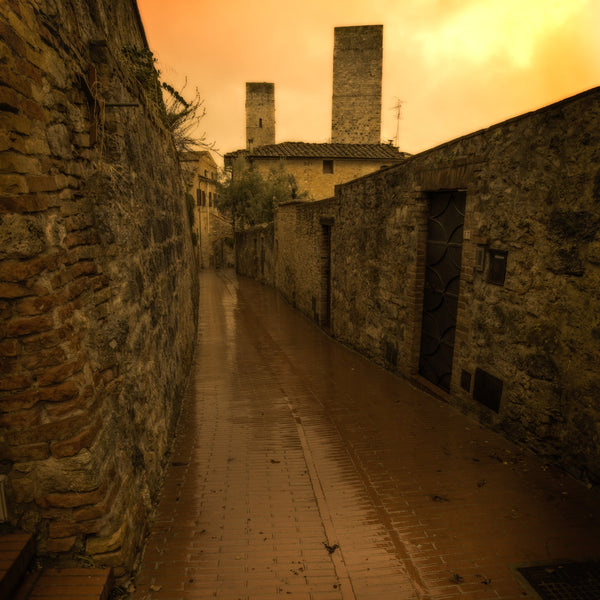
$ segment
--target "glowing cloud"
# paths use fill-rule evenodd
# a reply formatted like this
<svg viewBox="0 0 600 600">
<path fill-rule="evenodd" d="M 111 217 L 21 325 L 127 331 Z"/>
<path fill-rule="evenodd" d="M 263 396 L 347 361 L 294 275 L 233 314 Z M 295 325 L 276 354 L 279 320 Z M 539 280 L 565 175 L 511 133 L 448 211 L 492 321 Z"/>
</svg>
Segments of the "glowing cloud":
<svg viewBox="0 0 600 600">
<path fill-rule="evenodd" d="M 400 148 L 413 153 L 600 84 L 600 0 L 329 0 L 305 0 L 301 3 L 282 3 L 275 0 L 229 0 L 225 4 L 195 0 L 138 0 L 151 48 L 157 55 L 166 78 L 179 85 L 186 78 L 190 89 L 197 87 L 206 101 L 207 115 L 203 124 L 209 138 L 215 140 L 220 151 L 227 152 L 245 146 L 244 92 L 246 80 L 275 82 L 277 141 L 327 141 L 330 131 L 333 30 L 336 25 L 384 24 L 384 65 L 382 123 L 382 139 L 395 137 L 398 123 L 393 108 L 398 97 L 403 101 Z"/>
</svg>

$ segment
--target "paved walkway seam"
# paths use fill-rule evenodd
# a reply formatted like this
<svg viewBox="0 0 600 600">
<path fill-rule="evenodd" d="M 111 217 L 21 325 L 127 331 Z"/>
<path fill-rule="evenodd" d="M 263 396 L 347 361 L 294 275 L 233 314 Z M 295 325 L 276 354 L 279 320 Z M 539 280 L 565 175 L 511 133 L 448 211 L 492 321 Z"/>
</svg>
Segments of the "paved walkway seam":
<svg viewBox="0 0 600 600">
<path fill-rule="evenodd" d="M 338 536 L 319 476 L 313 456 L 300 418 L 289 399 L 284 397 L 295 421 L 309 475 L 320 515 L 326 533 L 331 559 L 342 587 L 343 600 L 356 600 L 354 589 L 343 555 L 343 549 L 338 546 Z"/>
</svg>

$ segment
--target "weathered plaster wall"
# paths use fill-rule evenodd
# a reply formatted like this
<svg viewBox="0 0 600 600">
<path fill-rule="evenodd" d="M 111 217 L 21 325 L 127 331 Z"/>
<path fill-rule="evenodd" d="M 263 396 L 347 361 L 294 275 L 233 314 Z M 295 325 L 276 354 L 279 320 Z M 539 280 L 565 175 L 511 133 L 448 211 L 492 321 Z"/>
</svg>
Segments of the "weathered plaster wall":
<svg viewBox="0 0 600 600">
<path fill-rule="evenodd" d="M 328 198 L 334 195 L 336 185 L 349 181 L 374 172 L 393 163 L 393 161 L 338 159 L 333 159 L 333 173 L 323 173 L 323 159 L 286 159 L 283 163 L 285 170 L 295 178 L 299 193 L 307 192 L 309 200 L 319 200 Z M 273 169 L 279 166 L 281 159 L 255 159 L 252 164 L 265 176 Z"/>
<path fill-rule="evenodd" d="M 4 85 L 0 89 L 0 472 L 8 474 L 7 495 L 11 524 L 36 534 L 40 554 L 91 554 L 97 563 L 115 566 L 118 576 L 130 570 L 143 538 L 152 503 L 159 490 L 169 443 L 193 353 L 197 316 L 197 269 L 176 152 L 145 89 L 133 75 L 136 67 L 122 51 L 126 47 L 145 48 L 145 39 L 134 0 L 101 0 L 7 1 L 0 3 L 0 74 Z"/>
<path fill-rule="evenodd" d="M 559 103 L 462 138 L 420 154 L 402 164 L 338 187 L 335 200 L 279 207 L 275 221 L 275 284 L 297 308 L 319 320 L 312 307 L 322 305 L 323 293 L 319 256 L 321 224 L 328 217 L 333 219 L 331 234 L 331 333 L 381 365 L 432 389 L 418 373 L 419 367 L 429 192 L 444 190 L 465 190 L 466 200 L 456 334 L 449 394 L 437 388 L 433 391 L 550 460 L 561 464 L 583 481 L 600 482 L 600 235 L 600 87 Z M 498 412 L 473 399 L 475 369 L 482 369 L 503 382 Z M 506 277 L 503 286 L 489 283 L 490 251 L 507 251 Z M 481 271 L 475 266 L 478 251 L 486 258 Z M 464 371 L 472 379 L 460 381 Z"/>
</svg>

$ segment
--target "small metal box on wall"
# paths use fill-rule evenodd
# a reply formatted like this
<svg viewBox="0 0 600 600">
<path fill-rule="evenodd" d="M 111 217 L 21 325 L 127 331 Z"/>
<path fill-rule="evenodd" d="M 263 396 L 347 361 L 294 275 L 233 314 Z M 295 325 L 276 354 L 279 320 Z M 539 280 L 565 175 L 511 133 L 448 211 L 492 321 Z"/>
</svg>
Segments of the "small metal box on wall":
<svg viewBox="0 0 600 600">
<path fill-rule="evenodd" d="M 508 251 L 490 249 L 488 252 L 489 254 L 489 261 L 488 282 L 495 285 L 504 285 L 506 273 Z"/>
</svg>

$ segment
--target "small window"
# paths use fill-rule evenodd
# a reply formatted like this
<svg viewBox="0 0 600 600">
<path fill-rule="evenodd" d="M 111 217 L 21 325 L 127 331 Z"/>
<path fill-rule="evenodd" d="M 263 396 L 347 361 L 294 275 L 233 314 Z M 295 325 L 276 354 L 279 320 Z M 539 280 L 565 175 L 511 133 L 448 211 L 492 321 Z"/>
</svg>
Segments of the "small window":
<svg viewBox="0 0 600 600">
<path fill-rule="evenodd" d="M 198 206 L 201 206 L 201 191 L 202 190 L 198 189 L 196 191 L 196 201 Z"/>
<path fill-rule="evenodd" d="M 259 128 L 262 128 L 263 127 L 263 123 L 262 118 L 259 118 Z"/>
<path fill-rule="evenodd" d="M 323 173 L 329 174 L 333 174 L 334 170 L 334 161 L 332 160 L 323 160 Z"/>
</svg>

